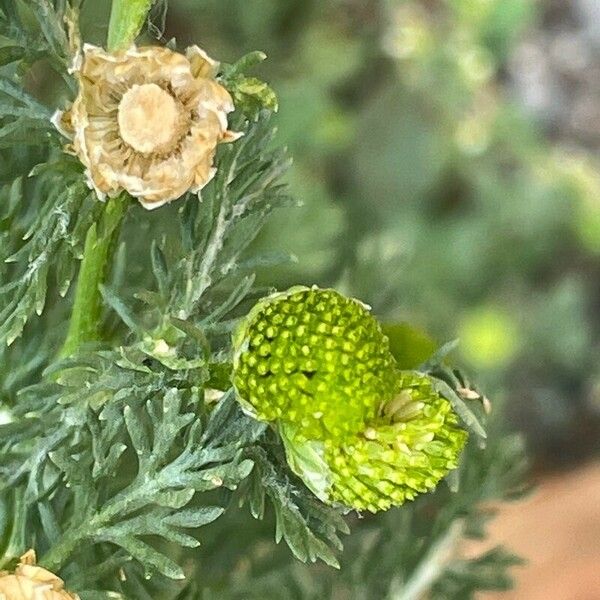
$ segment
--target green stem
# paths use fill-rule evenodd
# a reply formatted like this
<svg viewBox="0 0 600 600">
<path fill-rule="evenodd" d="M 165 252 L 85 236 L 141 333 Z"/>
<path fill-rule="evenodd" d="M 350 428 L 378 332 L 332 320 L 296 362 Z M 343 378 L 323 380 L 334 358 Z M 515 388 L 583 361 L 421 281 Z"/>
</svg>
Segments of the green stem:
<svg viewBox="0 0 600 600">
<path fill-rule="evenodd" d="M 15 563 L 17 558 L 26 550 L 25 541 L 27 537 L 25 530 L 27 514 L 27 507 L 24 498 L 25 490 L 17 487 L 12 494 L 12 499 L 10 493 L 8 497 L 11 502 L 5 514 L 8 517 L 9 525 L 3 537 L 0 538 L 0 571 L 7 569 Z"/>
<path fill-rule="evenodd" d="M 120 226 L 128 203 L 128 198 L 125 193 L 118 197 L 108 201 L 99 221 L 93 224 L 87 232 L 82 263 L 80 268 L 74 302 L 67 336 L 60 354 L 61 357 L 67 357 L 74 353 L 83 343 L 101 340 L 100 329 L 102 310 L 102 299 L 100 289 L 100 285 L 104 282 L 109 268 L 110 258 L 120 230 Z"/>
<path fill-rule="evenodd" d="M 114 51 L 125 49 L 134 42 L 135 38 L 139 35 L 145 20 L 154 0 L 113 0 L 109 26 L 108 41 L 108 47 L 109 51 Z"/>
<path fill-rule="evenodd" d="M 114 247 L 126 209 L 128 198 L 125 193 L 117 198 L 108 201 L 99 222 L 93 224 L 87 232 L 83 258 L 78 278 L 73 309 L 66 340 L 60 353 L 62 357 L 70 356 L 84 343 L 102 339 L 100 330 L 102 307 L 100 286 L 104 281 L 108 271 Z M 115 51 L 126 48 L 132 44 L 141 30 L 153 0 L 113 0 L 108 33 L 108 51 Z"/>
</svg>

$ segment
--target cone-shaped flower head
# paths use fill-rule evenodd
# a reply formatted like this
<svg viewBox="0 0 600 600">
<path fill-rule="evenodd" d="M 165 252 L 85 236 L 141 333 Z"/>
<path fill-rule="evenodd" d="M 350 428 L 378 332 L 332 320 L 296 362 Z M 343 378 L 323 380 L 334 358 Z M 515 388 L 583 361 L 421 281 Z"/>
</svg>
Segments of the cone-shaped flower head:
<svg viewBox="0 0 600 600">
<path fill-rule="evenodd" d="M 35 554 L 31 551 L 22 557 L 20 563 L 14 572 L 0 572 L 0 599 L 5 600 L 79 600 L 79 597 L 66 591 L 62 580 L 52 573 L 35 565 Z"/>
<path fill-rule="evenodd" d="M 364 430 L 340 444 L 329 441 L 306 441 L 296 436 L 296 427 L 285 425 L 281 428 L 290 466 L 323 501 L 340 504 L 357 510 L 380 511 L 413 499 L 419 494 L 432 490 L 447 473 L 458 466 L 458 460 L 467 438 L 467 433 L 459 427 L 458 418 L 448 401 L 435 392 L 430 378 L 418 372 L 397 372 L 396 395 L 381 407 L 379 414 L 365 425 Z"/>
<path fill-rule="evenodd" d="M 235 135 L 228 131 L 226 115 L 235 109 L 230 95 L 215 79 L 217 64 L 196 46 L 189 47 L 184 55 L 163 47 L 132 48 L 116 53 L 109 53 L 97 47 L 86 44 L 78 71 L 79 93 L 71 109 L 65 114 L 57 113 L 56 122 L 58 128 L 73 138 L 73 150 L 85 166 L 89 181 L 100 197 L 113 196 L 125 190 L 138 199 L 147 208 L 154 208 L 179 197 L 189 190 L 196 192 L 203 188 L 214 175 L 213 161 L 218 143 L 235 139 Z"/>
<path fill-rule="evenodd" d="M 298 436 L 308 439 L 339 440 L 362 430 L 366 421 L 375 417 L 381 404 L 392 397 L 395 383 L 393 358 L 389 351 L 389 344 L 378 323 L 363 304 L 331 290 L 293 288 L 286 292 L 268 297 L 257 304 L 244 321 L 234 337 L 234 383 L 240 400 L 245 408 L 258 419 L 271 422 L 283 421 L 297 426 Z"/>
<path fill-rule="evenodd" d="M 458 466 L 458 459 L 468 436 L 459 426 L 458 418 L 449 401 L 434 392 L 430 378 L 414 372 L 403 372 L 399 374 L 397 395 L 383 407 L 382 414 L 370 424 L 356 439 L 338 447 L 328 446 L 325 454 L 326 460 L 331 469 L 331 499 L 356 509 L 376 512 L 415 498 L 417 494 L 432 490 L 447 473 Z"/>
</svg>

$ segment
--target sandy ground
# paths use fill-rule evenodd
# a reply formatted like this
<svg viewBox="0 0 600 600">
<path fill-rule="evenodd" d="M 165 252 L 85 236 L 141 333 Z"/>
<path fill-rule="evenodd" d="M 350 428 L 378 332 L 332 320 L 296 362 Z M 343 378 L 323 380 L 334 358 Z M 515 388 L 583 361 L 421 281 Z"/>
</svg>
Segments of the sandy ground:
<svg viewBox="0 0 600 600">
<path fill-rule="evenodd" d="M 504 507 L 490 527 L 491 541 L 494 545 L 501 543 L 506 545 L 528 560 L 528 565 L 515 570 L 517 588 L 512 592 L 501 594 L 481 594 L 477 600 L 600 600 L 600 463 L 594 463 L 572 472 L 556 475 L 539 482 L 537 489 L 531 497 L 520 503 Z"/>
</svg>

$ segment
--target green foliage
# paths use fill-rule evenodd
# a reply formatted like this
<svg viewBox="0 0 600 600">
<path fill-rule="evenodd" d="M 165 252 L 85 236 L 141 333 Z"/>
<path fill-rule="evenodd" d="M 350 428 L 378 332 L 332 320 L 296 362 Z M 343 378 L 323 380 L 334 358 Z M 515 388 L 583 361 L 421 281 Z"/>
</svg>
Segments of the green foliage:
<svg viewBox="0 0 600 600">
<path fill-rule="evenodd" d="M 0 343 L 10 345 L 22 332 L 25 325 L 34 314 L 40 315 L 44 310 L 49 284 L 62 298 L 66 295 L 74 278 L 87 230 L 102 209 L 82 181 L 80 168 L 74 161 L 58 158 L 56 162 L 41 166 L 32 171 L 35 181 L 25 183 L 21 176 L 0 191 L 3 214 L 0 223 L 0 234 L 2 241 L 0 248 L 1 271 L 3 284 L 0 288 L 0 297 L 2 301 L 0 333 Z"/>
<path fill-rule="evenodd" d="M 264 108 L 276 113 L 278 109 L 278 99 L 272 88 L 266 83 L 254 77 L 248 77 L 244 75 L 244 71 L 265 60 L 266 56 L 263 52 L 255 52 L 247 55 L 233 65 L 225 65 L 220 78 L 223 84 L 233 96 L 236 107 L 249 114 L 255 114 Z"/>
<path fill-rule="evenodd" d="M 314 562 L 321 560 L 331 566 L 339 568 L 339 562 L 333 550 L 341 551 L 343 547 L 337 532 L 346 533 L 350 532 L 338 509 L 326 507 L 311 494 L 288 476 L 283 476 L 285 458 L 279 450 L 279 456 L 270 459 L 265 449 L 259 448 L 254 450 L 252 455 L 255 462 L 255 468 L 247 484 L 246 498 L 253 516 L 258 519 L 263 519 L 265 514 L 265 500 L 268 496 L 274 507 L 276 528 L 275 539 L 277 543 L 284 539 L 295 557 L 303 562 Z"/>
<path fill-rule="evenodd" d="M 458 471 L 431 494 L 402 509 L 363 518 L 321 503 L 289 468 L 279 434 L 241 411 L 231 388 L 231 334 L 254 302 L 269 293 L 277 272 L 283 281 L 299 276 L 286 252 L 272 250 L 273 231 L 261 234 L 276 210 L 284 209 L 275 232 L 285 239 L 291 227 L 301 246 L 321 256 L 320 269 L 306 268 L 311 280 L 327 277 L 359 292 L 358 269 L 349 269 L 371 233 L 363 229 L 355 238 L 356 193 L 344 207 L 334 205 L 331 189 L 320 178 L 337 151 L 346 161 L 357 119 L 338 102 L 346 78 L 362 77 L 371 46 L 349 35 L 335 36 L 319 20 L 333 4 L 263 1 L 261 12 L 236 1 L 206 4 L 207 15 L 231 24 L 231 9 L 242 15 L 234 24 L 235 54 L 258 33 L 280 32 L 278 39 L 267 40 L 283 90 L 280 123 L 291 146 L 304 158 L 293 184 L 314 211 L 311 227 L 294 215 L 285 175 L 289 160 L 274 137 L 276 98 L 269 87 L 244 73 L 263 56 L 257 53 L 224 67 L 220 78 L 232 91 L 240 109 L 229 124 L 245 136 L 218 149 L 216 177 L 199 198 L 190 194 L 152 216 L 131 204 L 109 277 L 102 287 L 102 343 L 89 343 L 68 359 L 57 359 L 71 308 L 70 285 L 76 277 L 87 233 L 106 208 L 89 193 L 78 162 L 61 151 L 63 141 L 50 122 L 52 110 L 74 91 L 68 70 L 76 44 L 75 17 L 79 1 L 0 2 L 0 151 L 2 155 L 0 209 L 0 568 L 10 567 L 21 553 L 34 546 L 43 565 L 57 571 L 83 600 L 117 598 L 141 600 L 291 598 L 401 598 L 411 590 L 429 590 L 437 598 L 470 597 L 476 590 L 504 586 L 514 559 L 501 550 L 467 562 L 452 554 L 440 563 L 439 551 L 467 536 L 482 536 L 487 514 L 480 503 L 517 496 L 524 466 L 519 441 L 485 429 L 481 399 L 460 373 L 441 363 L 448 348 L 426 362 L 431 349 L 425 336 L 393 330 L 415 345 L 403 358 L 439 379 L 439 391 L 475 434 Z M 399 297 L 387 262 L 374 260 L 367 263 L 371 278 L 363 278 L 380 314 Z M 280 62 L 296 42 L 305 52 L 303 63 L 290 68 Z M 334 237 L 347 226 L 353 248 L 334 253 Z M 281 75 L 311 68 L 308 84 Z M 293 36 L 280 24 L 291 17 L 298 26 Z M 320 210 L 335 216 L 334 225 L 320 223 Z M 47 80 L 35 81 L 36 69 L 44 71 Z M 83 10 L 96 10 L 99 3 L 83 3 Z M 345 26 L 336 20 L 333 30 L 341 32 Z M 374 254 L 386 246 L 376 239 Z"/>
<path fill-rule="evenodd" d="M 53 545 L 42 560 L 50 569 L 60 567 L 73 550 L 81 545 L 109 543 L 121 548 L 150 572 L 154 569 L 169 578 L 180 579 L 185 575 L 178 565 L 144 541 L 145 536 L 153 536 L 186 547 L 195 547 L 199 543 L 181 528 L 198 528 L 214 520 L 223 512 L 222 508 L 210 506 L 188 506 L 195 492 L 203 492 L 220 487 L 233 488 L 246 476 L 252 467 L 252 462 L 242 459 L 239 449 L 243 442 L 226 444 L 211 437 L 214 427 L 209 419 L 204 432 L 195 412 L 182 412 L 182 393 L 173 387 L 165 391 L 161 399 L 148 401 L 142 410 L 134 403 L 126 402 L 120 419 L 116 416 L 114 404 L 108 404 L 99 415 L 93 415 L 88 422 L 91 438 L 87 444 L 93 448 L 93 456 L 76 458 L 67 449 L 55 450 L 49 455 L 49 459 L 73 494 L 73 512 L 67 520 L 67 527 L 54 539 L 48 534 Z M 96 490 L 103 487 L 106 492 L 111 488 L 101 483 L 103 478 L 113 478 L 121 464 L 120 460 L 128 446 L 135 452 L 138 468 L 129 482 L 112 494 L 104 494 L 100 505 Z M 127 445 L 120 441 L 119 420 L 125 424 Z M 185 429 L 183 450 L 173 449 Z M 99 421 L 113 419 L 108 427 L 102 427 Z M 218 409 L 212 417 L 219 420 L 220 414 Z"/>
<path fill-rule="evenodd" d="M 82 170 L 78 162 L 59 151 L 63 141 L 51 122 L 52 111 L 24 88 L 28 68 L 44 60 L 63 78 L 63 82 L 72 85 L 72 79 L 66 70 L 72 60 L 69 44 L 63 23 L 67 14 L 73 14 L 65 2 L 57 2 L 55 7 L 49 0 L 36 0 L 28 4 L 9 1 L 0 3 L 0 32 L 5 42 L 4 62 L 0 67 L 0 147 L 5 149 L 7 159 L 4 169 L 4 184 L 0 191 L 0 346 L 13 343 L 34 313 L 42 314 L 49 289 L 61 296 L 66 294 L 75 275 L 87 228 L 98 216 L 100 208 L 91 196 L 81 176 Z"/>
<path fill-rule="evenodd" d="M 470 597 L 478 590 L 496 591 L 506 591 L 512 588 L 513 582 L 507 572 L 510 568 L 523 565 L 523 561 L 514 555 L 500 547 L 496 547 L 476 559 L 469 561 L 457 561 L 449 567 L 442 577 L 436 584 L 432 591 L 432 598 L 451 599 L 459 600 L 463 598 Z"/>
<path fill-rule="evenodd" d="M 113 51 L 122 49 L 128 47 L 132 40 L 136 38 L 140 33 L 154 0 L 115 0 L 112 5 L 111 19 L 107 44 L 109 50 Z"/>
<path fill-rule="evenodd" d="M 8 66 L 22 73 L 25 69 L 41 59 L 47 60 L 58 73 L 63 74 L 70 63 L 71 55 L 68 36 L 63 25 L 64 19 L 79 5 L 78 1 L 73 2 L 71 7 L 65 0 L 33 0 L 27 3 L 22 0 L 1 0 L 0 5 L 0 32 L 3 37 L 1 66 Z"/>
</svg>

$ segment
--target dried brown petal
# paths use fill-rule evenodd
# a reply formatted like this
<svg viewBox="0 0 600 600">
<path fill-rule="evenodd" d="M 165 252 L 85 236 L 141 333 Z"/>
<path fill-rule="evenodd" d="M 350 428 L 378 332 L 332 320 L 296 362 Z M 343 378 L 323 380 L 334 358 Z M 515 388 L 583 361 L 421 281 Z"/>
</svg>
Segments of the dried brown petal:
<svg viewBox="0 0 600 600">
<path fill-rule="evenodd" d="M 79 600 L 78 596 L 65 591 L 63 581 L 51 572 L 35 565 L 35 554 L 32 550 L 24 555 L 14 573 L 0 572 L 0 600 Z"/>
<path fill-rule="evenodd" d="M 148 209 L 155 208 L 179 197 L 187 191 L 198 192 L 214 177 L 213 161 L 218 143 L 233 141 L 240 136 L 228 130 L 227 115 L 234 110 L 231 96 L 215 79 L 218 64 L 196 45 L 188 48 L 185 55 L 160 47 L 132 48 L 124 52 L 110 53 L 98 47 L 86 45 L 83 50 L 83 59 L 77 71 L 80 87 L 79 93 L 69 112 L 56 114 L 54 121 L 59 130 L 72 137 L 72 150 L 85 166 L 90 186 L 96 190 L 100 198 L 115 196 L 125 189 Z"/>
</svg>

